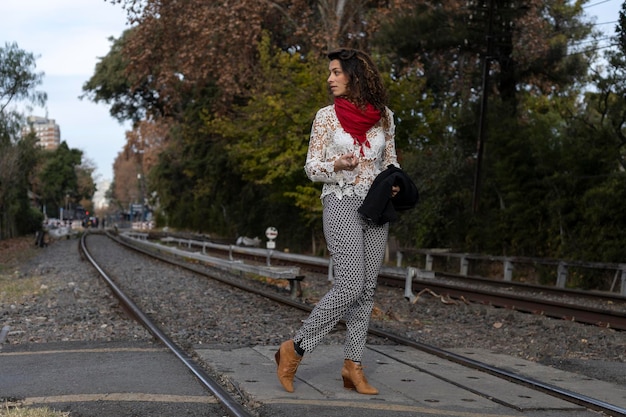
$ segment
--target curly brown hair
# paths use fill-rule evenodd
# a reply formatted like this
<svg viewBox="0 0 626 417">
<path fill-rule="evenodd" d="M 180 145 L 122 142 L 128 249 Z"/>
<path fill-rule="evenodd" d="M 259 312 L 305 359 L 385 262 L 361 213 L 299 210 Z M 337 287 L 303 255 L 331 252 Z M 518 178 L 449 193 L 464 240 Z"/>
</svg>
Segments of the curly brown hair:
<svg viewBox="0 0 626 417">
<path fill-rule="evenodd" d="M 369 55 L 362 51 L 355 49 L 341 48 L 328 53 L 327 57 L 331 60 L 339 60 L 343 72 L 347 75 L 348 81 L 348 94 L 347 98 L 354 103 L 363 110 L 368 102 L 375 108 L 380 111 L 384 126 L 389 126 L 388 116 L 386 109 L 388 98 L 387 92 L 385 88 L 379 71 Z"/>
</svg>

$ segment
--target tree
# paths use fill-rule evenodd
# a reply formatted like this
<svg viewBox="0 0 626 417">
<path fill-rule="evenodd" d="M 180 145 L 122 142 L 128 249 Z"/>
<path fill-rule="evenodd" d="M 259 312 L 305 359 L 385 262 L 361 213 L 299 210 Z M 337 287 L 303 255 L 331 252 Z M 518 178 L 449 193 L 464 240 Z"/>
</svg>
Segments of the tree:
<svg viewBox="0 0 626 417">
<path fill-rule="evenodd" d="M 116 194 L 127 199 L 139 191 L 137 168 L 143 169 L 150 194 L 158 197 L 166 224 L 233 237 L 237 234 L 261 233 L 264 226 L 290 219 L 289 234 L 297 243 L 307 228 L 319 229 L 319 189 L 302 175 L 302 166 L 312 117 L 325 99 L 319 74 L 325 72 L 325 52 L 337 45 L 358 47 L 369 51 L 389 76 L 390 107 L 396 114 L 396 137 L 402 165 L 419 183 L 422 198 L 419 208 L 394 225 L 392 231 L 409 245 L 448 247 L 465 250 L 527 255 L 570 256 L 584 236 L 579 222 L 591 218 L 599 231 L 609 217 L 596 210 L 611 204 L 592 204 L 594 198 L 605 198 L 620 185 L 618 164 L 623 164 L 623 75 L 615 64 L 613 76 L 603 78 L 599 94 L 587 94 L 582 102 L 580 92 L 588 81 L 588 63 L 595 57 L 576 45 L 594 33 L 582 14 L 584 1 L 447 0 L 439 3 L 422 0 L 369 1 L 321 0 L 265 0 L 217 2 L 159 0 L 111 0 L 127 8 L 133 27 L 118 41 L 86 88 L 98 98 L 110 98 L 118 116 L 135 118 L 135 129 L 116 165 Z M 477 166 L 477 138 L 484 121 L 486 137 L 480 210 L 475 214 L 470 205 Z M 165 127 L 152 143 L 142 129 L 149 125 Z M 136 160 L 140 149 L 143 161 L 152 155 L 150 164 Z M 481 97 L 490 105 L 483 115 Z"/>
<path fill-rule="evenodd" d="M 159 98 L 156 90 L 150 86 L 148 79 L 138 79 L 129 69 L 130 60 L 124 56 L 124 48 L 137 29 L 130 29 L 125 31 L 119 39 L 109 38 L 112 44 L 111 48 L 108 54 L 100 59 L 96 66 L 94 75 L 82 86 L 83 92 L 82 98 L 87 98 L 96 103 L 103 102 L 110 105 L 110 115 L 121 122 L 129 120 L 135 123 L 147 118 L 159 117 L 164 115 L 163 103 Z"/>
<path fill-rule="evenodd" d="M 28 196 L 29 186 L 29 173 L 33 170 L 37 159 L 36 154 L 36 140 L 32 134 L 20 142 L 20 128 L 23 122 L 23 116 L 9 105 L 18 102 L 24 102 L 28 105 L 33 104 L 44 105 L 46 100 L 46 94 L 35 89 L 41 84 L 43 73 L 35 72 L 35 59 L 34 55 L 21 50 L 16 43 L 6 43 L 4 48 L 0 48 L 0 239 L 34 231 L 41 227 L 41 222 L 37 222 L 37 215 L 30 208 L 30 201 Z"/>
<path fill-rule="evenodd" d="M 93 185 L 93 181 L 84 188 L 80 188 L 78 180 L 79 179 L 78 168 L 80 166 L 82 158 L 82 151 L 75 149 L 70 149 L 64 140 L 55 151 L 45 152 L 42 169 L 40 174 L 41 194 L 41 198 L 50 213 L 57 213 L 61 208 L 74 209 L 82 199 L 92 197 L 95 190 Z"/>
<path fill-rule="evenodd" d="M 564 235 L 563 253 L 575 258 L 611 262 L 623 262 L 623 248 L 626 241 L 626 216 L 620 204 L 623 200 L 626 181 L 626 103 L 624 99 L 626 94 L 626 2 L 621 9 L 615 35 L 612 39 L 615 46 L 604 53 L 605 63 L 597 67 L 593 74 L 594 91 L 587 91 L 583 102 L 579 104 L 576 111 L 569 111 L 573 118 L 567 135 L 579 138 L 575 147 L 568 143 L 576 151 L 565 160 L 570 163 L 567 171 L 573 177 L 571 181 L 576 187 L 571 186 L 567 191 L 577 197 L 576 201 L 569 204 L 562 228 Z"/>
<path fill-rule="evenodd" d="M 112 192 L 109 197 L 120 210 L 125 211 L 131 203 L 144 204 L 152 194 L 153 188 L 149 181 L 149 173 L 158 162 L 160 154 L 164 149 L 168 140 L 170 127 L 164 120 L 150 122 L 142 121 L 136 124 L 132 130 L 126 133 L 126 143 L 123 150 L 119 153 L 114 163 L 114 176 L 115 180 L 112 186 Z"/>
<path fill-rule="evenodd" d="M 113 167 L 115 180 L 111 187 L 112 192 L 111 199 L 117 208 L 125 213 L 129 208 L 131 204 L 137 204 L 141 202 L 139 177 L 141 172 L 138 168 L 138 164 L 135 157 L 128 158 L 125 152 L 119 152 L 114 162 Z"/>
<path fill-rule="evenodd" d="M 78 203 L 87 211 L 91 213 L 95 213 L 95 208 L 93 202 L 93 197 L 97 189 L 93 176 L 95 170 L 95 166 L 92 161 L 81 157 L 81 161 L 80 165 L 76 166 L 77 186 L 76 192 Z"/>
<path fill-rule="evenodd" d="M 158 97 L 163 114 L 177 118 L 190 100 L 196 98 L 194 92 L 208 88 L 216 87 L 219 100 L 214 101 L 212 110 L 227 111 L 232 103 L 239 103 L 245 100 L 258 72 L 259 59 L 257 46 L 265 31 L 270 34 L 272 46 L 306 55 L 310 53 L 321 56 L 336 46 L 351 46 L 367 49 L 371 33 L 376 30 L 378 12 L 387 11 L 396 6 L 385 1 L 305 0 L 242 0 L 209 2 L 201 0 L 170 0 L 152 1 L 130 0 L 110 0 L 127 8 L 130 22 L 134 25 L 131 36 L 125 37 L 121 51 L 127 63 L 125 77 L 131 81 L 131 95 L 136 91 L 152 91 L 153 97 Z"/>
<path fill-rule="evenodd" d="M 15 41 L 14 43 L 5 43 L 4 48 L 0 48 L 0 114 L 4 114 L 10 103 L 17 101 L 22 101 L 32 104 L 44 105 L 47 99 L 46 93 L 34 89 L 41 84 L 44 74 L 34 72 L 36 65 L 34 55 L 21 50 Z"/>
<path fill-rule="evenodd" d="M 255 205 L 266 207 L 267 212 L 273 213 L 264 222 L 272 221 L 283 230 L 294 227 L 295 219 L 291 213 L 295 207 L 301 208 L 305 223 L 319 225 L 321 208 L 319 200 L 319 187 L 309 182 L 304 175 L 303 167 L 307 152 L 311 123 L 318 108 L 329 101 L 323 81 L 326 73 L 327 60 L 321 61 L 314 55 L 307 57 L 287 52 L 271 46 L 269 36 L 265 36 L 259 46 L 259 70 L 254 87 L 250 91 L 250 99 L 243 105 L 235 106 L 229 115 L 207 120 L 208 131 L 227 140 L 227 154 L 233 168 L 232 173 L 240 175 L 242 180 L 254 186 L 263 195 Z M 250 217 L 251 213 L 243 211 L 242 215 Z M 289 216 L 284 216 L 285 211 L 290 212 Z"/>
<path fill-rule="evenodd" d="M 466 2 L 450 0 L 439 3 L 417 2 L 413 9 L 389 15 L 375 39 L 378 48 L 388 51 L 397 78 L 405 74 L 423 76 L 434 106 L 441 109 L 442 120 L 449 124 L 445 130 L 454 136 L 454 140 L 426 142 L 418 151 L 427 153 L 431 158 L 423 164 L 450 159 L 454 168 L 449 177 L 441 176 L 434 184 L 452 186 L 449 190 L 440 189 L 438 196 L 455 197 L 444 204 L 432 204 L 448 225 L 438 229 L 445 242 L 466 250 L 488 250 L 507 253 L 522 253 L 550 251 L 536 242 L 547 242 L 549 215 L 545 206 L 545 186 L 541 186 L 543 176 L 557 167 L 544 167 L 537 172 L 536 167 L 541 164 L 541 152 L 549 150 L 544 144 L 559 145 L 560 135 L 553 137 L 552 132 L 562 133 L 567 121 L 558 116 L 558 106 L 551 109 L 549 119 L 527 107 L 535 100 L 541 102 L 545 97 L 560 103 L 577 99 L 579 86 L 585 81 L 587 68 L 591 55 L 572 52 L 576 43 L 591 34 L 591 26 L 583 21 L 582 2 L 568 3 L 560 0 L 519 2 L 507 0 L 482 0 Z M 486 143 L 484 160 L 479 178 L 483 195 L 478 215 L 474 215 L 470 207 L 472 179 L 477 169 L 479 122 L 484 122 Z M 487 114 L 481 114 L 481 98 L 483 94 L 489 105 Z M 486 59 L 488 66 L 488 79 L 482 74 Z M 552 125 L 543 124 L 549 120 Z"/>
<path fill-rule="evenodd" d="M 401 166 L 411 176 L 418 186 L 420 193 L 420 202 L 418 208 L 401 215 L 398 223 L 392 224 L 391 231 L 406 247 L 460 247 L 468 228 L 464 216 L 464 205 L 468 198 L 468 181 L 471 171 L 463 144 L 449 127 L 455 121 L 450 119 L 451 112 L 443 110 L 446 106 L 437 106 L 435 94 L 427 88 L 427 80 L 414 74 L 406 74 L 398 77 L 389 76 L 388 87 L 390 99 L 390 108 L 394 111 L 396 122 L 396 146 Z"/>
<path fill-rule="evenodd" d="M 514 0 L 474 0 L 467 2 L 448 0 L 440 3 L 417 2 L 417 6 L 389 15 L 375 36 L 375 45 L 388 51 L 399 74 L 419 69 L 427 79 L 427 86 L 437 97 L 454 94 L 459 106 L 476 103 L 479 96 L 470 90 L 478 91 L 481 84 L 483 58 L 490 61 L 490 76 L 493 88 L 489 93 L 494 93 L 509 106 L 510 111 L 517 111 L 518 91 L 532 91 L 538 94 L 549 94 L 562 85 L 570 85 L 585 75 L 590 57 L 583 53 L 572 54 L 573 46 L 591 34 L 593 26 L 583 21 L 583 0 L 570 4 L 561 0 L 519 2 Z"/>
</svg>

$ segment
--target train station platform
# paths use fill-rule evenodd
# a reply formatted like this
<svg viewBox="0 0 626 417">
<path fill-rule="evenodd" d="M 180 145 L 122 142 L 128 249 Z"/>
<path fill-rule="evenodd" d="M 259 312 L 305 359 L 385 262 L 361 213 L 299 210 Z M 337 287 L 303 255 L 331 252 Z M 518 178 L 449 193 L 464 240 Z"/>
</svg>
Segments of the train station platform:
<svg viewBox="0 0 626 417">
<path fill-rule="evenodd" d="M 344 389 L 340 373 L 343 362 L 342 346 L 322 345 L 303 359 L 296 376 L 294 393 L 286 393 L 277 380 L 274 355 L 279 346 L 262 346 L 239 348 L 201 345 L 196 347 L 197 354 L 222 378 L 228 381 L 252 404 L 258 406 L 257 412 L 263 417 L 302 416 L 343 417 L 413 416 L 496 417 L 596 417 L 600 414 L 574 404 L 488 374 L 459 365 L 414 349 L 396 346 L 368 346 L 364 360 L 365 371 L 370 383 L 380 390 L 380 395 L 368 396 Z M 171 353 L 158 345 L 143 342 L 131 343 L 74 343 L 5 346 L 0 354 L 0 397 L 3 403 L 25 406 L 45 406 L 80 417 L 145 416 L 225 416 L 217 401 L 200 386 L 189 370 Z M 472 351 L 465 350 L 457 353 L 515 372 L 626 408 L 626 392 L 622 386 L 599 381 L 519 359 L 478 350 Z"/>
</svg>

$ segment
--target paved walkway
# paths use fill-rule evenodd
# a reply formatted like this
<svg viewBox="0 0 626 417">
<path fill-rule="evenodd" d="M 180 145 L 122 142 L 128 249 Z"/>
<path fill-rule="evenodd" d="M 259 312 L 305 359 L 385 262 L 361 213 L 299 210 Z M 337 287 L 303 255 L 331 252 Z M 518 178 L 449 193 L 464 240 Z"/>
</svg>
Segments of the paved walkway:
<svg viewBox="0 0 626 417">
<path fill-rule="evenodd" d="M 257 411 L 262 417 L 295 416 L 347 417 L 402 416 L 505 417 L 598 417 L 597 413 L 586 410 L 579 406 L 504 380 L 495 376 L 463 367 L 414 349 L 390 346 L 369 346 L 364 359 L 365 371 L 370 383 L 380 390 L 380 395 L 366 396 L 343 388 L 340 372 L 343 362 L 342 346 L 320 346 L 303 360 L 296 376 L 294 394 L 285 392 L 277 379 L 274 358 L 278 346 L 262 346 L 234 349 L 203 345 L 197 347 L 197 353 L 215 370 L 229 380 L 254 404 L 260 405 Z M 130 344 L 110 343 L 78 343 L 74 342 L 10 347 L 5 345 L 0 353 L 0 399 L 25 406 L 43 405 L 81 417 L 162 416 L 225 416 L 221 406 L 199 385 L 195 378 L 175 356 L 160 346 L 143 343 Z M 540 381 L 626 408 L 626 391 L 624 387 L 557 370 L 519 359 L 477 350 L 456 352 L 511 372 L 519 372 Z"/>
<path fill-rule="evenodd" d="M 599 416 L 582 407 L 504 380 L 495 376 L 459 365 L 414 349 L 390 346 L 369 346 L 364 359 L 365 372 L 369 382 L 380 390 L 380 395 L 368 396 L 344 389 L 340 373 L 343 362 L 343 350 L 341 346 L 319 346 L 312 354 L 305 356 L 299 368 L 294 382 L 295 392 L 291 394 L 285 391 L 277 380 L 274 356 L 278 346 L 258 346 L 233 350 L 197 349 L 198 353 L 217 371 L 227 376 L 243 390 L 260 402 L 271 406 L 278 415 L 311 415 L 331 417 L 360 416 L 448 416 L 467 417 L 490 416 L 506 417 L 519 416 L 553 417 L 560 416 Z M 623 387 L 556 370 L 523 360 L 476 350 L 464 350 L 459 353 L 512 372 L 521 372 L 535 379 L 556 384 L 565 389 L 582 392 L 588 396 L 626 407 L 626 393 Z"/>
</svg>

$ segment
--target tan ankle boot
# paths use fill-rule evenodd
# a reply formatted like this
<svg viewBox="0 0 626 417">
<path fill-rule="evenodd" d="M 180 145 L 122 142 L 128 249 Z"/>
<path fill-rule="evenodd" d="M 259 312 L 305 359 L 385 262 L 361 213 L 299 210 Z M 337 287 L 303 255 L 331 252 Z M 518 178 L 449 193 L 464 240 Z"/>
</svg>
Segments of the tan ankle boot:
<svg viewBox="0 0 626 417">
<path fill-rule="evenodd" d="M 345 359 L 344 361 L 344 365 L 341 372 L 344 384 L 344 388 L 349 389 L 355 389 L 359 394 L 374 395 L 380 393 L 377 389 L 369 384 L 363 372 L 363 368 L 360 363 Z"/>
<path fill-rule="evenodd" d="M 302 359 L 295 351 L 294 345 L 294 341 L 290 339 L 282 343 L 278 351 L 275 355 L 275 359 L 278 366 L 277 369 L 277 375 L 280 382 L 287 392 L 294 392 L 293 383 L 296 371 Z"/>
</svg>

